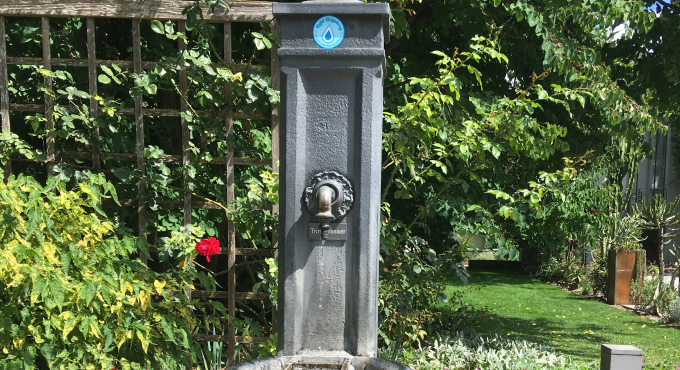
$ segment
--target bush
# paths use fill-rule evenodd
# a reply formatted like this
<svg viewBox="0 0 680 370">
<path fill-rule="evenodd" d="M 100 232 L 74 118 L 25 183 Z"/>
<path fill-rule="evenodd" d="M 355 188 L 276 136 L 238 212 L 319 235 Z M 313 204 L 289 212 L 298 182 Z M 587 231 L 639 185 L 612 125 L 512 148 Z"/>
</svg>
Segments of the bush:
<svg viewBox="0 0 680 370">
<path fill-rule="evenodd" d="M 671 304 L 679 296 L 671 285 L 664 282 L 660 276 L 656 276 L 650 279 L 645 279 L 642 289 L 638 291 L 637 287 L 640 285 L 635 281 L 631 281 L 631 300 L 641 309 L 651 313 L 655 313 L 660 316 L 666 321 L 671 321 L 670 308 Z"/>
<path fill-rule="evenodd" d="M 581 285 L 582 290 L 581 291 L 583 295 L 589 296 L 594 294 L 595 292 L 592 284 L 590 280 L 590 275 L 588 274 L 582 282 Z"/>
<path fill-rule="evenodd" d="M 563 280 L 564 275 L 562 265 L 558 259 L 554 257 L 550 257 L 549 259 L 541 264 L 536 273 L 536 276 L 540 279 L 553 282 Z"/>
<path fill-rule="evenodd" d="M 11 177 L 6 184 L 0 182 L 0 210 L 3 220 L 0 226 L 0 368 L 19 368 L 110 369 L 114 367 L 125 369 L 160 369 L 177 368 L 190 363 L 190 335 L 197 325 L 191 309 L 201 309 L 198 301 L 189 302 L 182 292 L 184 286 L 191 286 L 195 274 L 186 269 L 160 275 L 148 269 L 135 257 L 140 245 L 137 238 L 115 235 L 114 225 L 101 214 L 96 214 L 100 187 L 110 192 L 114 188 L 101 176 L 90 175 L 89 182 L 75 185 L 80 191 L 66 191 L 64 185 L 51 179 L 46 188 L 30 177 Z"/>
<path fill-rule="evenodd" d="M 672 302 L 669 307 L 669 310 L 670 316 L 674 322 L 679 323 L 680 323 L 680 297 L 676 297 Z"/>
<path fill-rule="evenodd" d="M 498 335 L 492 335 L 485 337 L 474 335 L 466 338 L 461 331 L 450 335 L 438 335 L 432 344 L 426 347 L 404 353 L 404 362 L 417 370 L 442 369 L 487 370 L 494 369 L 498 370 L 543 369 L 574 370 L 596 369 L 595 364 L 585 365 L 573 363 L 566 357 L 551 350 L 544 346 L 521 340 L 513 340 L 504 338 Z"/>
<path fill-rule="evenodd" d="M 587 280 L 588 277 L 585 269 L 581 267 L 577 263 L 576 259 L 572 254 L 560 260 L 554 257 L 551 257 L 540 265 L 536 273 L 536 277 L 542 280 L 550 282 L 559 282 L 566 285 L 571 289 L 575 289 L 580 286 L 583 287 L 583 283 Z"/>
<path fill-rule="evenodd" d="M 553 257 L 552 251 L 544 246 L 529 242 L 517 237 L 515 240 L 520 257 L 519 258 L 521 271 L 526 274 L 538 277 L 538 270 Z"/>
<path fill-rule="evenodd" d="M 454 301 L 454 297 L 448 297 L 443 293 L 448 279 L 454 272 L 466 285 L 468 275 L 462 263 L 464 250 L 457 243 L 440 252 L 435 251 L 434 247 L 422 237 L 410 235 L 410 231 L 404 231 L 404 225 L 398 222 L 386 223 L 381 229 L 382 242 L 381 247 L 379 297 L 379 337 L 384 344 L 396 346 L 403 344 L 409 346 L 421 339 L 426 333 L 425 326 L 441 320 L 441 313 L 437 305 Z M 406 236 L 402 242 L 400 236 L 403 232 Z"/>
<path fill-rule="evenodd" d="M 593 289 L 594 293 L 602 293 L 605 297 L 607 293 L 608 267 L 608 263 L 606 253 L 602 253 L 601 251 L 598 253 L 594 253 L 594 261 L 591 269 L 588 274 L 588 280 Z"/>
</svg>

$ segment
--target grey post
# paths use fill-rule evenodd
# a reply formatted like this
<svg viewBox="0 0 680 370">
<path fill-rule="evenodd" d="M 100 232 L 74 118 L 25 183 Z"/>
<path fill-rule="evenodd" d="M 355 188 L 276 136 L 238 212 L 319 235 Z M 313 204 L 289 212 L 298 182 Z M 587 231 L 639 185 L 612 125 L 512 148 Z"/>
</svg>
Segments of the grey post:
<svg viewBox="0 0 680 370">
<path fill-rule="evenodd" d="M 627 345 L 602 344 L 601 349 L 601 363 L 600 370 L 642 370 L 643 351 L 633 346 Z"/>
<path fill-rule="evenodd" d="M 406 370 L 406 366 L 376 358 L 378 342 L 378 287 L 383 91 L 385 68 L 384 44 L 389 34 L 389 4 L 367 4 L 356 1 L 315 1 L 296 4 L 274 3 L 272 11 L 280 26 L 281 44 L 278 53 L 281 69 L 280 153 L 279 308 L 278 355 L 274 358 L 261 359 L 236 365 L 239 370 L 288 370 L 333 368 L 345 370 Z"/>
<path fill-rule="evenodd" d="M 382 81 L 384 73 L 384 40 L 390 29 L 385 28 L 389 13 L 388 4 L 306 2 L 299 4 L 274 4 L 273 11 L 281 30 L 281 46 L 278 52 L 281 66 L 281 172 L 280 255 L 279 309 L 281 314 L 278 351 L 283 356 L 331 354 L 375 357 L 377 351 L 379 230 L 382 122 Z M 319 223 L 303 199 L 315 175 L 330 170 L 345 177 L 353 189 L 353 203 L 340 223 L 347 223 L 346 240 L 310 240 L 310 224 Z M 317 20 L 324 15 L 336 16 L 344 23 L 345 37 L 341 44 L 332 49 L 323 49 L 314 41 L 313 32 Z"/>
</svg>

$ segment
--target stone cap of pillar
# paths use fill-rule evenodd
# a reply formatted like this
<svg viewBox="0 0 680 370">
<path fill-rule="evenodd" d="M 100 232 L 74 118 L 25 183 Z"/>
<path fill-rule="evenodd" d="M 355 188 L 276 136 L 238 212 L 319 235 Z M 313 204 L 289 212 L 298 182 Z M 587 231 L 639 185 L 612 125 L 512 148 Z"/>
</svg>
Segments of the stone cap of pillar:
<svg viewBox="0 0 680 370">
<path fill-rule="evenodd" d="M 606 344 L 602 344 L 602 351 L 614 355 L 643 356 L 643 351 L 635 346 L 629 345 Z"/>
<path fill-rule="evenodd" d="M 297 15 L 305 14 L 310 15 L 379 15 L 383 16 L 383 31 L 386 44 L 390 39 L 390 26 L 389 19 L 390 11 L 389 4 L 385 3 L 363 3 L 357 0 L 311 0 L 301 3 L 274 3 L 272 9 L 274 16 Z"/>
</svg>

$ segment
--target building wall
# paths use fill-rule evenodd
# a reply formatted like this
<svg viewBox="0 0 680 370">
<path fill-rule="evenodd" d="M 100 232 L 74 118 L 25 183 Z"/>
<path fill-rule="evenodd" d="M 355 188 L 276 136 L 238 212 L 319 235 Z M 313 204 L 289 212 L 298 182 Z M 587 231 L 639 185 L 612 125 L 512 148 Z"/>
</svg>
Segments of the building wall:
<svg viewBox="0 0 680 370">
<path fill-rule="evenodd" d="M 672 150 L 680 150 L 680 148 L 672 148 L 670 137 L 670 131 L 670 127 L 667 135 L 661 136 L 646 134 L 646 140 L 654 149 L 654 154 L 651 158 L 646 158 L 640 165 L 639 171 L 633 180 L 635 183 L 629 204 L 641 208 L 643 203 L 648 205 L 655 193 L 661 193 L 667 201 L 674 200 L 680 193 L 680 181 L 674 168 Z M 671 243 L 665 246 L 664 255 L 664 261 L 668 262 L 675 259 L 670 252 L 671 248 Z M 674 242 L 680 245 L 680 237 L 675 237 Z"/>
</svg>

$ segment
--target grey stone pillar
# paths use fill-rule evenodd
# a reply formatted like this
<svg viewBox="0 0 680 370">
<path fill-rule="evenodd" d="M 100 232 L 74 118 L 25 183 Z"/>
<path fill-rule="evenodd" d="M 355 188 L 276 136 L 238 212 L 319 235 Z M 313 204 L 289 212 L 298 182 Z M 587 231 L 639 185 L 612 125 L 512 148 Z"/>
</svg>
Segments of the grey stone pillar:
<svg viewBox="0 0 680 370">
<path fill-rule="evenodd" d="M 279 356 L 377 356 L 379 226 L 381 170 L 382 96 L 385 57 L 384 43 L 389 34 L 389 4 L 365 4 L 356 2 L 328 3 L 316 1 L 298 4 L 273 4 L 273 11 L 281 29 L 281 46 L 278 52 L 281 66 L 281 138 L 280 197 L 281 201 L 279 255 Z M 328 240 L 319 240 L 319 220 L 314 214 L 316 195 L 311 195 L 314 185 L 330 177 L 340 182 L 350 182 L 351 192 L 347 188 L 328 193 L 342 198 L 345 214 L 333 209 L 335 218 L 328 226 L 330 233 Z M 333 16 L 326 21 L 323 16 Z"/>
<path fill-rule="evenodd" d="M 642 370 L 642 359 L 643 351 L 633 346 L 627 345 L 602 344 L 601 349 L 601 363 L 600 370 Z"/>
</svg>

